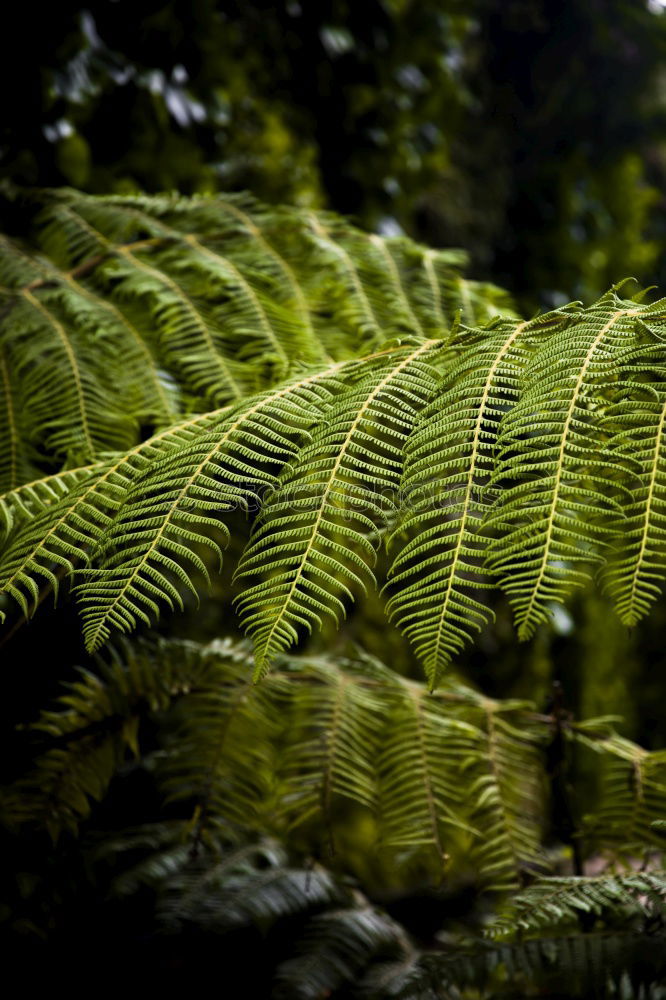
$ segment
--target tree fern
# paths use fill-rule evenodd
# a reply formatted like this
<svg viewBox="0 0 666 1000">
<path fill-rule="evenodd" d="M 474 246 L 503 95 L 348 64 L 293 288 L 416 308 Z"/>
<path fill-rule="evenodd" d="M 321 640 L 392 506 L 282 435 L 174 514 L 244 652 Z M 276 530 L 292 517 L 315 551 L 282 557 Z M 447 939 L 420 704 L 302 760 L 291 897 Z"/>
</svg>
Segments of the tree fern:
<svg viewBox="0 0 666 1000">
<path fill-rule="evenodd" d="M 353 600 L 374 583 L 373 567 L 379 542 L 391 531 L 388 610 L 414 646 L 433 687 L 454 655 L 493 618 L 484 598 L 491 585 L 503 588 L 515 610 L 519 636 L 526 639 L 597 567 L 623 618 L 632 623 L 649 608 L 664 574 L 661 538 L 664 308 L 621 299 L 614 289 L 588 310 L 574 304 L 527 322 L 507 317 L 473 329 L 456 325 L 460 312 L 472 323 L 507 309 L 493 290 L 463 285 L 453 255 L 363 234 L 333 215 L 262 207 L 248 198 L 94 198 L 70 192 L 46 192 L 27 199 L 38 254 L 2 243 L 2 357 L 10 376 L 2 381 L 6 425 L 1 508 L 8 535 L 0 561 L 0 582 L 26 613 L 63 579 L 74 578 L 89 649 L 183 601 L 183 593 L 207 582 L 206 547 L 218 556 L 232 510 L 249 504 L 260 512 L 237 568 L 241 619 L 256 643 L 256 676 L 264 674 L 273 658 L 327 619 L 340 623 Z"/>
</svg>

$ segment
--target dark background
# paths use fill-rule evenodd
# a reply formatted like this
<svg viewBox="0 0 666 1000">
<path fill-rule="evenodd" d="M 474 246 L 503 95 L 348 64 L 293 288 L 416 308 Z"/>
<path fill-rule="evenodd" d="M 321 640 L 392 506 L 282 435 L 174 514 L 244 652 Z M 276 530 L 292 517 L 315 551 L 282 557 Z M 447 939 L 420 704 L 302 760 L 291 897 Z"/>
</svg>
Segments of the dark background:
<svg viewBox="0 0 666 1000">
<path fill-rule="evenodd" d="M 70 185 L 90 192 L 178 190 L 185 193 L 248 189 L 264 200 L 325 206 L 353 216 L 365 226 L 389 233 L 401 230 L 432 245 L 465 247 L 471 258 L 471 274 L 507 285 L 527 309 L 581 297 L 589 302 L 614 282 L 631 275 L 644 284 L 664 283 L 663 270 L 666 82 L 663 65 L 666 19 L 657 0 L 288 0 L 269 3 L 253 0 L 108 0 L 96 3 L 13 4 L 0 45 L 3 109 L 0 131 L 0 173 L 21 185 Z"/>
</svg>

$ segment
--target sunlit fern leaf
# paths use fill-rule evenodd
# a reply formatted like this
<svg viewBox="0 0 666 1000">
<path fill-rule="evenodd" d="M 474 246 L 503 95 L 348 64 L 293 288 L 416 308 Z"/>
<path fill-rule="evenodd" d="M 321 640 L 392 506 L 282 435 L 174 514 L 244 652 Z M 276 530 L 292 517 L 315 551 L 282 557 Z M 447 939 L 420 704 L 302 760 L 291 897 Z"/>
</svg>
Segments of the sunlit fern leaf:
<svg viewBox="0 0 666 1000">
<path fill-rule="evenodd" d="M 243 625 L 255 641 L 258 677 L 265 672 L 274 656 L 297 641 L 301 630 L 322 624 L 322 615 L 329 615 L 338 623 L 345 613 L 344 599 L 353 600 L 354 592 L 375 582 L 370 568 L 375 558 L 376 539 L 372 537 L 384 519 L 383 507 L 393 508 L 401 473 L 402 449 L 417 413 L 436 387 L 436 373 L 427 362 L 442 347 L 442 341 L 430 341 L 398 352 L 334 401 L 313 433 L 311 442 L 299 453 L 298 462 L 288 467 L 265 506 L 237 570 L 237 578 L 259 575 L 264 579 L 243 591 L 237 601 Z"/>
<path fill-rule="evenodd" d="M 162 461 L 155 461 L 128 493 L 118 516 L 97 541 L 93 555 L 97 565 L 84 571 L 86 579 L 76 588 L 83 608 L 85 643 L 94 651 L 106 640 L 112 628 L 128 631 L 140 620 L 146 622 L 159 613 L 159 601 L 183 607 L 180 585 L 196 592 L 183 563 L 207 576 L 206 567 L 196 549 L 203 544 L 221 556 L 219 546 L 208 529 L 223 529 L 219 515 L 258 500 L 258 492 L 275 485 L 275 471 L 297 453 L 325 402 L 338 387 L 335 377 L 338 365 L 322 371 L 310 373 L 238 405 L 213 431 L 201 435 Z"/>
<path fill-rule="evenodd" d="M 368 905 L 329 910 L 313 917 L 306 926 L 304 935 L 295 946 L 301 953 L 280 963 L 276 971 L 272 996 L 277 1000 L 318 1000 L 347 985 L 357 983 L 367 968 L 376 961 L 393 956 L 401 956 L 408 946 L 406 936 L 401 927 L 387 916 Z"/>
<path fill-rule="evenodd" d="M 87 479 L 92 479 L 98 473 L 103 473 L 108 464 L 101 461 L 88 466 L 84 466 L 43 477 L 37 478 L 10 489 L 0 494 L 0 539 L 4 542 L 15 532 L 21 529 L 21 521 L 33 519 L 41 512 L 52 509 L 57 502 L 62 499 L 78 484 Z"/>
<path fill-rule="evenodd" d="M 609 464 L 602 452 L 602 418 L 623 375 L 621 361 L 623 352 L 635 345 L 635 328 L 651 316 L 655 324 L 663 326 L 663 304 L 648 306 L 622 301 L 612 290 L 540 349 L 527 366 L 522 380 L 520 401 L 502 420 L 491 486 L 505 485 L 485 524 L 499 536 L 490 545 L 488 565 L 497 576 L 514 609 L 519 638 L 529 638 L 538 625 L 549 620 L 549 604 L 563 601 L 570 591 L 587 583 L 592 566 L 603 561 L 603 553 L 613 535 L 613 514 L 616 520 L 627 491 L 621 468 Z"/>
<path fill-rule="evenodd" d="M 134 479 L 152 464 L 173 450 L 178 450 L 191 441 L 198 431 L 203 432 L 226 419 L 227 409 L 223 408 L 170 427 L 115 459 L 59 474 L 24 486 L 2 497 L 3 522 L 13 527 L 13 518 L 18 518 L 2 552 L 2 572 L 0 576 L 0 589 L 14 598 L 28 617 L 39 599 L 40 587 L 37 580 L 46 581 L 57 595 L 59 580 L 72 574 L 77 566 L 87 566 L 92 549 L 112 523 L 117 511 L 121 508 Z"/>
<path fill-rule="evenodd" d="M 609 849 L 623 857 L 639 855 L 647 850 L 663 848 L 663 838 L 652 824 L 666 816 L 666 751 L 649 751 L 612 732 L 605 735 L 596 732 L 600 724 L 594 720 L 578 724 L 573 733 L 574 739 L 591 749 L 597 775 L 598 787 L 594 802 L 594 811 L 583 814 L 583 834 L 587 843 L 599 849 Z"/>
<path fill-rule="evenodd" d="M 635 387 L 634 399 L 621 401 L 609 410 L 609 422 L 620 427 L 613 437 L 613 448 L 608 457 L 608 461 L 629 461 L 637 480 L 633 486 L 631 498 L 624 507 L 618 538 L 602 574 L 602 583 L 615 602 L 619 616 L 626 625 L 633 626 L 644 616 L 661 593 L 666 570 L 666 392 L 655 383 Z"/>
<path fill-rule="evenodd" d="M 486 542 L 479 530 L 491 499 L 485 493 L 493 468 L 499 421 L 518 396 L 520 377 L 529 358 L 541 341 L 563 329 L 572 316 L 565 309 L 527 322 L 503 321 L 462 349 L 462 357 L 445 378 L 443 389 L 420 415 L 405 450 L 405 469 L 401 485 L 403 513 L 388 543 L 394 554 L 389 571 L 389 585 L 393 593 L 386 610 L 410 639 L 433 685 L 456 653 L 491 620 L 492 612 L 473 595 L 475 588 L 489 586 L 482 566 Z"/>
</svg>

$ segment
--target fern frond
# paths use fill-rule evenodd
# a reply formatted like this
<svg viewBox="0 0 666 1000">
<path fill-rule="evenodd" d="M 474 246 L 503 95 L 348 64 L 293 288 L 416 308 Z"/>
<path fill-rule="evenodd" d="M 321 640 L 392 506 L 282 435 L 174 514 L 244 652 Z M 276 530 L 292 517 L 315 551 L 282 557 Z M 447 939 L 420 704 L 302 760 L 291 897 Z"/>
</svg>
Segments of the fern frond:
<svg viewBox="0 0 666 1000">
<path fill-rule="evenodd" d="M 99 566 L 85 570 L 85 580 L 77 588 L 82 606 L 87 648 L 94 650 L 106 640 L 112 627 L 124 631 L 132 630 L 137 620 L 149 621 L 149 614 L 159 615 L 159 600 L 182 607 L 182 598 L 174 580 L 196 593 L 189 576 L 181 564 L 183 560 L 207 577 L 206 567 L 195 547 L 207 546 L 222 559 L 220 547 L 203 529 L 223 529 L 218 515 L 246 505 L 275 482 L 274 470 L 295 455 L 322 407 L 336 388 L 336 366 L 304 376 L 239 405 L 215 431 L 199 435 L 196 440 L 163 461 L 154 462 L 128 493 L 119 516 L 96 544 L 94 556 Z"/>
<path fill-rule="evenodd" d="M 388 543 L 394 554 L 389 571 L 389 585 L 393 593 L 386 610 L 412 642 L 433 686 L 455 653 L 491 620 L 492 612 L 470 593 L 471 588 L 489 586 L 482 569 L 486 541 L 479 529 L 489 502 L 484 494 L 493 469 L 499 420 L 517 398 L 522 371 L 540 341 L 561 331 L 572 316 L 565 309 L 524 323 L 504 322 L 492 328 L 481 339 L 463 350 L 463 356 L 446 377 L 443 389 L 420 416 L 406 447 L 405 468 L 402 484 L 403 514 Z"/>
<path fill-rule="evenodd" d="M 615 602 L 619 616 L 626 625 L 633 626 L 644 616 L 661 593 L 663 580 L 666 575 L 666 394 L 658 384 L 647 384 L 636 388 L 643 398 L 622 401 L 609 409 L 608 420 L 620 428 L 615 434 L 609 461 L 626 461 L 628 456 L 638 481 L 633 490 L 631 498 L 624 506 L 619 535 L 601 575 L 603 585 Z"/>
<path fill-rule="evenodd" d="M 153 711 L 166 710 L 173 698 L 191 688 L 201 670 L 199 659 L 181 655 L 156 670 L 149 659 L 130 656 L 127 648 L 124 655 L 117 654 L 99 667 L 99 671 L 80 670 L 78 679 L 69 684 L 59 700 L 59 710 L 46 710 L 32 727 L 46 748 L 37 757 L 33 770 L 9 789 L 4 799 L 4 821 L 13 826 L 37 824 L 46 828 L 54 839 L 64 830 L 76 830 L 80 821 L 88 817 L 93 803 L 102 799 L 114 774 L 129 752 L 138 755 L 138 722 L 147 707 Z"/>
<path fill-rule="evenodd" d="M 103 331 L 94 338 L 79 329 L 74 337 L 64 314 L 68 308 L 79 309 L 82 304 L 59 288 L 39 290 L 22 288 L 13 295 L 7 305 L 12 322 L 3 337 L 4 347 L 11 369 L 17 395 L 24 409 L 23 422 L 38 431 L 46 448 L 73 464 L 93 459 L 99 451 L 121 449 L 131 444 L 134 435 L 130 419 L 111 390 L 113 379 L 122 384 L 119 361 Z"/>
<path fill-rule="evenodd" d="M 9 526 L 18 514 L 17 529 L 3 550 L 0 589 L 14 598 L 28 618 L 40 595 L 36 579 L 45 579 L 57 595 L 60 578 L 71 576 L 78 564 L 87 565 L 93 547 L 111 524 L 133 481 L 150 463 L 183 446 L 199 431 L 205 431 L 227 416 L 227 409 L 200 415 L 164 431 L 116 459 L 73 470 L 27 484 L 2 498 L 3 519 Z"/>
<path fill-rule="evenodd" d="M 255 639 L 257 663 L 256 676 L 262 676 L 274 655 L 298 641 L 300 627 L 311 631 L 327 613 L 337 622 L 346 613 L 342 598 L 353 599 L 354 590 L 375 582 L 370 568 L 376 555 L 372 537 L 384 518 L 382 500 L 390 508 L 400 480 L 402 448 L 419 408 L 434 390 L 436 374 L 426 361 L 442 346 L 441 341 L 427 341 L 416 348 L 397 352 L 391 360 L 335 400 L 306 448 L 301 451 L 297 465 L 289 467 L 263 511 L 235 575 L 239 578 L 259 572 L 267 578 L 243 592 L 237 600 L 243 626 Z"/>
<path fill-rule="evenodd" d="M 229 825 L 305 838 L 312 817 L 325 826 L 331 842 L 353 803 L 375 818 L 382 847 L 405 864 L 413 860 L 441 876 L 446 853 L 463 854 L 484 884 L 505 886 L 516 881 L 517 867 L 535 863 L 540 823 L 536 817 L 543 771 L 529 712 L 514 703 L 489 703 L 468 689 L 454 684 L 431 696 L 423 685 L 399 678 L 385 666 L 367 658 L 283 658 L 260 686 L 252 685 L 248 673 L 250 646 L 225 640 L 203 646 L 190 642 L 162 641 L 154 645 L 124 646 L 108 665 L 85 673 L 38 724 L 56 744 L 40 753 L 33 772 L 17 788 L 26 819 L 49 816 L 50 829 L 70 828 L 91 809 L 128 749 L 139 752 L 144 718 L 160 748 L 150 764 L 161 792 L 173 806 L 191 816 L 190 843 L 207 845 Z M 490 709 L 497 717 L 490 739 L 486 731 Z"/>
<path fill-rule="evenodd" d="M 599 849 L 609 848 L 623 856 L 639 855 L 647 850 L 663 848 L 663 840 L 654 824 L 666 816 L 666 751 L 649 751 L 612 732 L 599 736 L 596 732 L 598 724 L 594 719 L 576 726 L 572 737 L 593 751 L 598 784 L 598 798 L 594 812 L 586 814 L 583 818 L 584 838 Z M 590 739 L 589 733 L 594 733 L 596 738 Z"/>
<path fill-rule="evenodd" d="M 339 665 L 322 658 L 307 660 L 306 672 L 289 670 L 277 675 L 274 687 L 278 709 L 282 711 L 289 738 L 279 757 L 278 776 L 283 814 L 290 827 L 305 824 L 314 816 L 323 819 L 330 831 L 334 797 L 342 796 L 374 810 L 377 795 L 375 768 L 379 731 L 386 723 L 387 706 L 381 697 L 381 691 L 364 682 L 375 676 L 371 666 L 347 661 Z M 293 684 L 301 684 L 297 694 L 293 689 Z"/>
<path fill-rule="evenodd" d="M 16 393 L 12 385 L 7 356 L 5 350 L 0 350 L 0 491 L 5 492 L 14 490 L 17 486 L 33 477 L 36 473 L 34 459 L 25 440 L 25 431 L 22 425 L 22 416 L 17 403 Z"/>
<path fill-rule="evenodd" d="M 249 846 L 223 856 L 211 865 L 209 858 L 203 862 L 189 864 L 169 880 L 161 909 L 161 917 L 170 929 L 175 930 L 190 924 L 218 933 L 249 925 L 268 927 L 281 918 L 293 915 L 305 915 L 324 906 L 346 901 L 350 896 L 323 867 L 316 865 L 307 870 L 289 865 L 285 851 L 276 843 L 267 840 L 261 844 Z"/>
<path fill-rule="evenodd" d="M 404 681 L 385 693 L 392 702 L 389 720 L 377 761 L 379 784 L 379 808 L 382 821 L 382 842 L 393 848 L 412 849 L 425 846 L 434 851 L 442 875 L 449 856 L 447 845 L 451 833 L 460 832 L 477 835 L 466 818 L 464 790 L 459 781 L 459 774 L 477 758 L 479 733 L 475 728 L 448 711 L 445 703 L 430 697 L 424 686 Z"/>
<path fill-rule="evenodd" d="M 508 484 L 484 524 L 499 535 L 491 544 L 488 565 L 497 576 L 514 609 L 520 638 L 529 638 L 539 624 L 549 620 L 549 604 L 562 601 L 571 590 L 588 582 L 591 566 L 601 563 L 612 535 L 613 514 L 616 520 L 627 491 L 621 480 L 621 469 L 608 465 L 602 453 L 601 416 L 622 379 L 622 355 L 634 346 L 637 326 L 642 331 L 647 324 L 663 329 L 663 303 L 646 306 L 621 301 L 613 290 L 539 350 L 525 370 L 520 401 L 503 419 L 498 442 L 498 457 L 490 485 Z"/>
<path fill-rule="evenodd" d="M 490 702 L 485 705 L 485 744 L 477 750 L 476 768 L 469 773 L 470 781 L 469 794 L 472 805 L 471 822 L 483 834 L 472 843 L 472 855 L 488 887 L 503 892 L 520 884 L 524 870 L 547 870 L 548 866 L 542 847 L 546 795 L 543 753 L 549 735 L 545 728 L 537 726 L 513 707 Z"/>
<path fill-rule="evenodd" d="M 666 965 L 664 961 L 666 938 L 662 927 L 640 930 L 630 923 L 626 928 L 568 934 L 547 934 L 533 939 L 490 942 L 472 939 L 443 953 L 423 955 L 405 970 L 399 965 L 396 973 L 405 975 L 400 992 L 387 994 L 405 1000 L 438 1000 L 443 996 L 464 997 L 471 991 L 489 1000 L 535 997 L 549 995 L 586 1000 L 591 996 L 612 1000 L 639 997 L 649 1000 L 663 1000 Z M 393 968 L 389 964 L 385 977 L 389 976 Z"/>
<path fill-rule="evenodd" d="M 317 1000 L 349 984 L 357 983 L 371 963 L 395 955 L 400 956 L 409 948 L 406 936 L 400 927 L 386 915 L 369 906 L 358 905 L 352 908 L 329 910 L 312 918 L 307 925 L 304 935 L 295 947 L 303 953 L 284 961 L 277 967 L 273 995 L 278 1000 Z"/>
<path fill-rule="evenodd" d="M 534 936 L 544 930 L 567 924 L 577 924 L 581 914 L 589 914 L 597 917 L 622 914 L 625 920 L 630 916 L 648 917 L 655 915 L 666 916 L 666 872 L 653 871 L 591 877 L 547 878 L 541 879 L 513 898 L 505 910 L 487 930 L 489 936 L 495 938 L 510 938 L 520 934 Z"/>
</svg>

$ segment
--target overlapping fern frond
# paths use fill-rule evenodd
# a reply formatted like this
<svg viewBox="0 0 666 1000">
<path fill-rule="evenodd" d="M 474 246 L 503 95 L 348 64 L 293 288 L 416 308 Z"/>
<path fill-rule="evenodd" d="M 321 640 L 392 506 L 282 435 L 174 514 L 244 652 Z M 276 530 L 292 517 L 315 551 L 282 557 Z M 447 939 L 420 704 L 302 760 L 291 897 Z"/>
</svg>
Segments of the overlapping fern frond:
<svg viewBox="0 0 666 1000">
<path fill-rule="evenodd" d="M 487 487 L 493 469 L 499 424 L 510 403 L 518 398 L 520 376 L 538 341 L 563 329 L 571 316 L 565 309 L 528 323 L 504 322 L 462 352 L 462 357 L 446 377 L 444 386 L 421 415 L 406 447 L 406 462 L 403 480 L 404 514 L 389 543 L 394 552 L 388 579 L 394 594 L 386 609 L 408 635 L 433 682 L 473 633 L 481 630 L 491 617 L 489 610 L 469 593 L 473 587 L 487 586 L 480 529 L 490 503 Z"/>
<path fill-rule="evenodd" d="M 665 845 L 663 834 L 658 825 L 666 813 L 666 751 L 647 751 L 613 732 L 600 729 L 594 719 L 576 726 L 574 739 L 592 753 L 594 770 L 599 789 L 598 808 L 584 816 L 583 833 L 586 840 L 593 847 L 618 853 L 628 858 L 639 857 L 647 852 L 663 849 Z"/>
<path fill-rule="evenodd" d="M 34 731 L 35 767 L 5 795 L 4 810 L 12 824 L 33 823 L 51 830 L 75 829 L 105 793 L 111 779 L 128 759 L 147 753 L 163 797 L 190 819 L 191 844 L 205 844 L 230 826 L 301 839 L 313 836 L 334 844 L 352 808 L 372 818 L 374 843 L 380 852 L 402 864 L 419 863 L 438 880 L 446 870 L 449 855 L 476 872 L 481 883 L 503 891 L 520 883 L 523 873 L 549 869 L 542 849 L 546 795 L 545 750 L 552 736 L 552 721 L 522 703 L 490 701 L 465 686 L 448 682 L 432 696 L 424 685 L 401 678 L 377 661 L 358 655 L 352 658 L 283 658 L 260 686 L 249 683 L 250 646 L 218 640 L 207 646 L 174 641 L 134 647 L 128 645 L 94 671 L 82 672 L 55 708 L 43 714 Z M 614 841 L 635 851 L 648 823 L 660 817 L 663 799 L 646 802 L 636 786 L 625 809 L 643 810 L 641 825 L 629 839 Z M 608 731 L 597 738 L 586 735 L 603 762 L 615 758 Z M 643 756 L 646 772 L 659 766 L 659 757 L 623 740 L 626 753 Z M 600 812 L 617 810 L 613 788 L 602 787 Z M 143 731 L 159 735 L 157 746 L 145 747 Z"/>
<path fill-rule="evenodd" d="M 419 409 L 435 390 L 437 373 L 428 363 L 428 357 L 443 347 L 442 340 L 427 340 L 418 347 L 394 353 L 390 360 L 335 399 L 296 462 L 288 466 L 265 505 L 238 568 L 237 576 L 260 575 L 260 582 L 242 592 L 238 600 L 242 624 L 255 639 L 258 673 L 262 673 L 274 655 L 298 641 L 298 627 L 320 625 L 322 613 L 332 616 L 338 624 L 346 612 L 341 596 L 353 599 L 355 592 L 375 583 L 369 566 L 374 562 L 377 534 L 387 515 L 397 507 L 396 498 L 400 481 L 402 450 Z"/>
<path fill-rule="evenodd" d="M 364 234 L 331 215 L 261 207 L 250 199 L 96 198 L 58 191 L 33 197 L 35 243 L 46 257 L 3 244 L 2 374 L 5 454 L 0 464 L 6 488 L 0 499 L 6 542 L 0 558 L 0 587 L 28 612 L 63 579 L 74 577 L 89 648 L 183 603 L 183 594 L 207 582 L 205 547 L 220 555 L 230 514 L 241 506 L 260 512 L 237 570 L 240 618 L 256 643 L 256 675 L 264 675 L 272 659 L 329 618 L 340 624 L 352 602 L 371 585 L 377 544 L 389 535 L 388 612 L 406 632 L 434 687 L 451 659 L 493 618 L 484 598 L 492 585 L 504 590 L 514 608 L 520 637 L 526 638 L 597 568 L 628 624 L 647 611 L 666 573 L 666 548 L 663 544 L 663 386 L 666 334 L 665 305 L 624 300 L 616 288 L 587 310 L 575 304 L 526 322 L 504 317 L 493 291 L 463 285 L 453 255 Z M 62 378 L 45 379 L 54 364 Z"/>
</svg>

